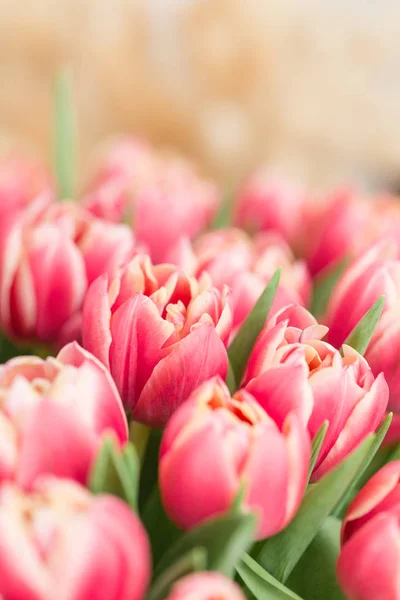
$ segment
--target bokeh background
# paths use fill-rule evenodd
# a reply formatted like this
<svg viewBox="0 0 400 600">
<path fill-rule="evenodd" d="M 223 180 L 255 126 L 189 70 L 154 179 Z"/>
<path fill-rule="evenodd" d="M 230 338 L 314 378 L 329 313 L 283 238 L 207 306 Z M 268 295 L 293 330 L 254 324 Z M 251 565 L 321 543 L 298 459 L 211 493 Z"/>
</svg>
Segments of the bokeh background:
<svg viewBox="0 0 400 600">
<path fill-rule="evenodd" d="M 343 181 L 354 181 L 364 187 L 398 189 L 400 180 L 400 2 L 392 0 L 383 3 L 351 0 L 149 0 L 0 0 L 0 151 L 23 147 L 47 159 L 50 155 L 52 118 L 52 87 L 55 74 L 63 64 L 70 64 L 74 73 L 76 105 L 79 118 L 80 153 L 82 170 L 89 152 L 103 137 L 120 132 L 136 132 L 149 138 L 155 145 L 172 145 L 198 160 L 207 172 L 223 182 L 233 183 L 254 167 L 266 160 L 271 166 L 316 188 L 325 188 Z"/>
</svg>

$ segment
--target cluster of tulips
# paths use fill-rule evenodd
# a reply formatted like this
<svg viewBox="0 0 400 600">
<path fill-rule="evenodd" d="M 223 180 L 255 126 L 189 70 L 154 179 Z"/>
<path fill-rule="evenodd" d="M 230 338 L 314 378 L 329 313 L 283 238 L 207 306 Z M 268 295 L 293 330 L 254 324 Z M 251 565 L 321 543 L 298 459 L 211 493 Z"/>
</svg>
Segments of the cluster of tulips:
<svg viewBox="0 0 400 600">
<path fill-rule="evenodd" d="M 308 599 L 400 600 L 400 202 L 391 196 L 365 198 L 349 188 L 320 199 L 260 168 L 224 203 L 216 185 L 202 177 L 188 160 L 158 152 L 138 138 L 122 138 L 108 143 L 95 158 L 85 185 L 75 198 L 61 198 L 50 172 L 34 160 L 19 156 L 5 158 L 0 165 L 0 550 L 0 599 L 7 600 L 262 600 Z"/>
</svg>

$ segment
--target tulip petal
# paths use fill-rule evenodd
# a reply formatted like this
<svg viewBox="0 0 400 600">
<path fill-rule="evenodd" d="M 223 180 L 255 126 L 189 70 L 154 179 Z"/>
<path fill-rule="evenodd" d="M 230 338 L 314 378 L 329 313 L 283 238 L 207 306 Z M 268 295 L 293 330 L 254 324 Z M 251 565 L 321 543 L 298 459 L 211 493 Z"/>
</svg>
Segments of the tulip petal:
<svg viewBox="0 0 400 600">
<path fill-rule="evenodd" d="M 109 357 L 109 351 L 112 339 L 110 329 L 111 312 L 108 291 L 108 275 L 104 274 L 92 283 L 87 291 L 83 308 L 83 315 L 82 332 L 83 346 L 100 360 L 108 369 L 110 368 Z"/>
<path fill-rule="evenodd" d="M 294 411 L 306 426 L 313 410 L 313 395 L 308 380 L 308 369 L 305 363 L 298 362 L 297 364 L 283 365 L 275 368 L 271 368 L 249 382 L 245 389 L 255 398 L 268 414 L 277 424 L 280 429 L 285 419 L 289 412 Z"/>
<path fill-rule="evenodd" d="M 50 584 L 50 579 L 44 562 L 40 559 L 35 547 L 29 539 L 24 522 L 18 518 L 18 513 L 1 507 L 0 512 L 0 596 L 9 599 L 42 600 L 49 598 Z M 0 505 L 4 496 L 10 492 L 6 484 L 0 492 Z"/>
<path fill-rule="evenodd" d="M 72 342 L 63 348 L 56 358 L 65 365 L 73 365 L 79 369 L 74 380 L 72 404 L 71 408 L 75 405 L 75 410 L 88 424 L 97 433 L 101 433 L 108 429 L 114 432 L 121 443 L 127 442 L 128 436 L 128 425 L 121 399 L 113 379 L 102 363 L 76 343 Z"/>
<path fill-rule="evenodd" d="M 164 455 L 160 463 L 159 472 L 160 489 L 164 506 L 171 519 L 181 527 L 185 529 L 190 528 L 209 517 L 219 514 L 228 509 L 238 488 L 239 483 L 229 459 L 224 453 L 223 442 L 215 425 L 211 419 L 198 427 L 181 442 L 172 446 L 171 450 Z"/>
<path fill-rule="evenodd" d="M 111 321 L 111 328 L 112 342 L 110 348 L 110 369 L 126 408 L 134 409 L 138 398 L 146 382 L 165 353 L 163 346 L 174 330 L 173 324 L 166 321 L 159 314 L 155 305 L 150 299 L 139 292 L 119 307 L 113 315 Z"/>
<path fill-rule="evenodd" d="M 97 447 L 97 440 L 92 432 L 86 427 L 84 422 L 77 419 L 75 415 L 71 415 L 67 407 L 51 399 L 43 398 L 32 412 L 30 419 L 21 442 L 20 454 L 16 478 L 18 483 L 24 488 L 30 488 L 38 476 L 47 473 L 56 475 L 60 477 L 68 477 L 84 484 L 86 483 L 87 474 Z"/>
<path fill-rule="evenodd" d="M 149 379 L 145 385 L 133 413 L 133 417 L 137 420 L 153 426 L 163 426 L 176 408 L 187 399 L 192 391 L 206 380 L 219 374 L 225 380 L 228 368 L 228 360 L 226 350 L 214 327 L 207 324 L 203 324 L 195 329 L 186 337 L 176 344 L 171 353 L 161 360 L 155 367 Z"/>
<path fill-rule="evenodd" d="M 386 513 L 381 513 L 361 528 L 343 547 L 338 560 L 337 573 L 340 585 L 348 596 L 352 598 L 359 598 L 363 600 L 396 600 L 400 594 L 399 566 L 400 562 L 399 526 L 397 517 Z"/>
</svg>

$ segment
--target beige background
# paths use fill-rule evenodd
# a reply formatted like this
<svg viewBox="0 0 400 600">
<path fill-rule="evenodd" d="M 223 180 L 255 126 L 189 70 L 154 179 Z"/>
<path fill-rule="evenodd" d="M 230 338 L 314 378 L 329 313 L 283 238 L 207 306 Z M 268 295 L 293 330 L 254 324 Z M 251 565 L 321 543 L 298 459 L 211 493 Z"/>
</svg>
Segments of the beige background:
<svg viewBox="0 0 400 600">
<path fill-rule="evenodd" d="M 17 144 L 49 156 L 51 92 L 52 78 L 62 63 L 71 63 L 75 76 L 82 160 L 99 138 L 118 131 L 136 131 L 148 136 L 155 144 L 172 144 L 198 158 L 207 170 L 224 180 L 234 180 L 264 159 L 312 185 L 328 185 L 349 177 L 369 184 L 396 183 L 400 173 L 400 2 L 392 0 L 383 3 L 364 0 L 275 0 L 6 0 L 0 0 L 0 148 L 7 149 Z"/>
</svg>

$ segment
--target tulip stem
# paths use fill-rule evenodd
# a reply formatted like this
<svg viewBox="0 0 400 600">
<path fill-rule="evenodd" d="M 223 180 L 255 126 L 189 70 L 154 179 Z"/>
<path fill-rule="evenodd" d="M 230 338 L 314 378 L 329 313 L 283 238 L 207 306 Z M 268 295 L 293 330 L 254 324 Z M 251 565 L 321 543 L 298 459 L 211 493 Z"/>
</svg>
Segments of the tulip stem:
<svg viewBox="0 0 400 600">
<path fill-rule="evenodd" d="M 151 430 L 151 428 L 145 425 L 135 421 L 131 421 L 129 433 L 129 438 L 135 447 L 141 464 L 143 464 L 145 453 Z"/>
</svg>

